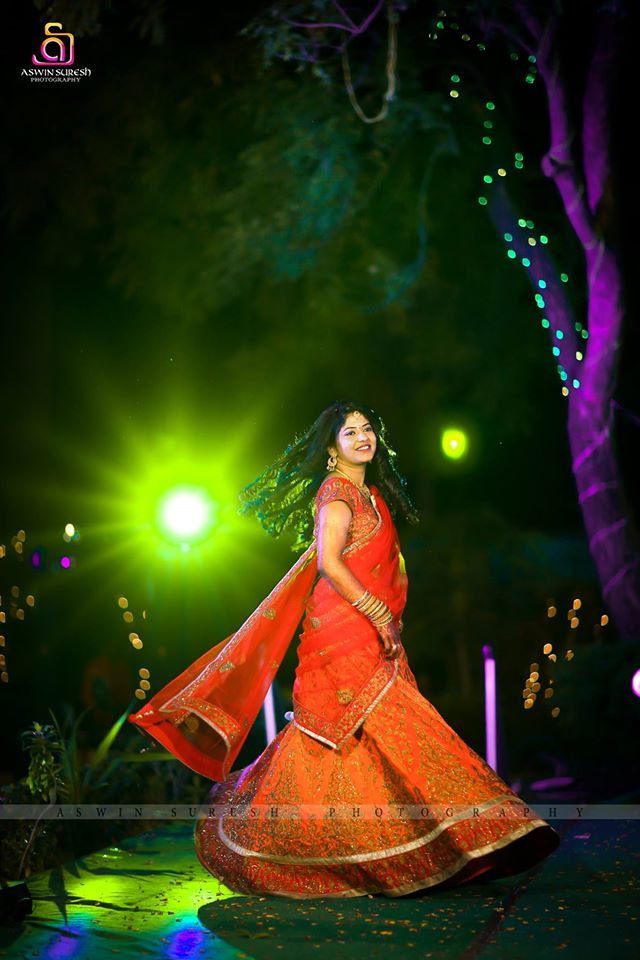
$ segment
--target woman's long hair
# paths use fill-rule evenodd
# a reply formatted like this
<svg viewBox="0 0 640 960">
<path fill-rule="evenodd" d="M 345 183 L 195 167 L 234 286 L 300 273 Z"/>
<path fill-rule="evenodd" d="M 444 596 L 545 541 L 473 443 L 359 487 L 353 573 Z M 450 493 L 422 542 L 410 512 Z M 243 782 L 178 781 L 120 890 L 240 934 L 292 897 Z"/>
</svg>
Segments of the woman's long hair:
<svg viewBox="0 0 640 960">
<path fill-rule="evenodd" d="M 304 433 L 295 437 L 279 457 L 238 494 L 242 504 L 238 511 L 245 515 L 255 515 L 270 535 L 278 538 L 285 529 L 291 529 L 298 535 L 291 549 L 297 552 L 306 549 L 312 541 L 314 520 L 313 507 L 317 490 L 327 472 L 328 446 L 336 446 L 337 437 L 349 413 L 359 412 L 365 415 L 374 429 L 377 439 L 377 447 L 373 459 L 367 465 L 367 481 L 372 482 L 379 488 L 393 516 L 400 514 L 410 523 L 417 524 L 420 518 L 406 491 L 406 480 L 398 472 L 394 462 L 397 455 L 387 442 L 384 422 L 373 409 L 365 404 L 348 401 L 336 401 L 324 410 Z"/>
</svg>

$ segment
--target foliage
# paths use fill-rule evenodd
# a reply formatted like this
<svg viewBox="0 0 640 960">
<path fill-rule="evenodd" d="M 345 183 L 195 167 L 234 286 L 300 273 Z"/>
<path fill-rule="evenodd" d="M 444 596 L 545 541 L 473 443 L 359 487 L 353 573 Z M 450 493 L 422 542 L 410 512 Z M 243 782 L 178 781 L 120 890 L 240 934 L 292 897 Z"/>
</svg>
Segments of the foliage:
<svg viewBox="0 0 640 960">
<path fill-rule="evenodd" d="M 88 709 L 74 719 L 72 708 L 68 707 L 62 725 L 50 709 L 54 724 L 42 724 L 36 721 L 21 736 L 22 747 L 29 755 L 28 773 L 16 783 L 0 786 L 0 804 L 48 804 L 46 809 L 55 804 L 170 802 L 199 803 L 205 791 L 203 780 L 178 762 L 165 762 L 172 759 L 167 753 L 131 753 L 128 748 L 114 749 L 114 743 L 130 711 L 131 703 L 105 735 L 96 748 L 83 758 L 78 746 L 79 727 Z M 0 873 L 5 877 L 16 879 L 50 867 L 62 857 L 76 857 L 130 833 L 148 829 L 151 821 L 86 820 L 80 821 L 42 819 L 42 814 L 33 823 L 28 820 L 4 821 L 0 828 Z"/>
<path fill-rule="evenodd" d="M 101 32 L 104 23 L 114 11 L 114 0 L 34 0 L 34 4 L 42 16 L 44 22 L 60 21 L 78 37 L 95 36 Z M 161 44 L 165 38 L 165 14 L 166 0 L 129 0 L 129 17 L 128 28 L 154 45 Z"/>
</svg>

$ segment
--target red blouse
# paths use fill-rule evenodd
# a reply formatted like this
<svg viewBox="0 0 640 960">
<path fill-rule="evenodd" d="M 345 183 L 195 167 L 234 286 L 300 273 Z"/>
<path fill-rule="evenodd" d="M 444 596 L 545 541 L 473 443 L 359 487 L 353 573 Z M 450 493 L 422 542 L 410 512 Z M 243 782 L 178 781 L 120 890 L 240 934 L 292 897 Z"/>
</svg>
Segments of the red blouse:
<svg viewBox="0 0 640 960">
<path fill-rule="evenodd" d="M 348 531 L 345 549 L 354 541 L 360 539 L 373 531 L 379 523 L 380 518 L 378 512 L 371 502 L 353 481 L 339 476 L 328 476 L 320 485 L 316 495 L 315 506 L 314 537 L 317 538 L 319 521 L 319 513 L 322 506 L 335 500 L 341 500 L 347 503 L 351 510 L 352 516 Z"/>
</svg>

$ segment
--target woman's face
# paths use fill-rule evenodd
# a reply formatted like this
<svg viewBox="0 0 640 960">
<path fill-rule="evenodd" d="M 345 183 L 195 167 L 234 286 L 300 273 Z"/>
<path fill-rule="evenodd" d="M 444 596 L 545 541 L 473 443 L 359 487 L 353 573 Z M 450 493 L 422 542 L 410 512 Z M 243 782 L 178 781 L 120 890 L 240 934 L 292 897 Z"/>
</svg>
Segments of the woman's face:
<svg viewBox="0 0 640 960">
<path fill-rule="evenodd" d="M 335 445 L 329 448 L 329 452 L 338 456 L 338 464 L 343 463 L 350 465 L 356 465 L 367 464 L 373 459 L 377 445 L 377 438 L 373 427 L 366 417 L 357 411 L 347 415 L 345 422 L 338 433 Z"/>
</svg>

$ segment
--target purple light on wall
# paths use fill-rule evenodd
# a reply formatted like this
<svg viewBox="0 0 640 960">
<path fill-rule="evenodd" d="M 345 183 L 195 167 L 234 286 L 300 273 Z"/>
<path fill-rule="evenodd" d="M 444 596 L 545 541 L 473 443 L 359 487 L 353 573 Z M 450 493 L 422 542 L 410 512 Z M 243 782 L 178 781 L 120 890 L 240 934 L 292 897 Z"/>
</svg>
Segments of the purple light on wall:
<svg viewBox="0 0 640 960">
<path fill-rule="evenodd" d="M 640 667 L 634 674 L 632 678 L 631 684 L 633 692 L 636 696 L 640 697 Z"/>
<path fill-rule="evenodd" d="M 41 555 L 39 551 L 34 551 L 31 556 L 31 563 L 34 568 L 40 568 L 42 564 L 42 560 Z"/>
<path fill-rule="evenodd" d="M 71 561 L 69 557 L 65 556 L 63 556 L 60 560 L 60 566 L 66 569 L 68 569 L 71 565 Z"/>
<path fill-rule="evenodd" d="M 484 660 L 485 709 L 486 753 L 486 761 L 493 770 L 497 772 L 497 722 L 496 699 L 496 682 L 495 661 L 490 645 L 484 645 L 482 649 Z"/>
</svg>

